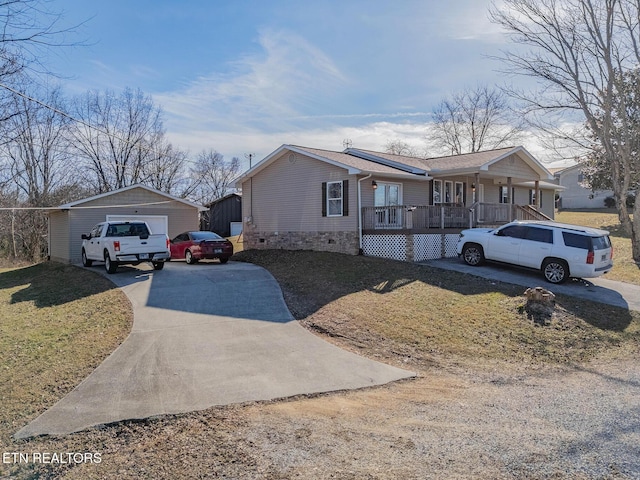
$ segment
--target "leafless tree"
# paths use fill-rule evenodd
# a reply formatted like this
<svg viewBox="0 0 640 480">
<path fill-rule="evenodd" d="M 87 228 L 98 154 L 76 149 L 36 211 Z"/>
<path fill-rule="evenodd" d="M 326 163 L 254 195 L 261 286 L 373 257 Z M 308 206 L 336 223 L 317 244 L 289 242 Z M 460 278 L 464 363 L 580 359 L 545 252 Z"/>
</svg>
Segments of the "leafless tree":
<svg viewBox="0 0 640 480">
<path fill-rule="evenodd" d="M 522 122 L 516 119 L 511 113 L 507 96 L 496 88 L 491 88 L 487 86 L 478 86 L 454 94 L 444 100 L 434 109 L 433 120 L 426 138 L 439 154 L 456 154 L 471 153 L 488 149 L 493 149 L 511 145 L 516 142 L 522 131 Z"/>
<path fill-rule="evenodd" d="M 396 155 L 409 156 L 414 157 L 418 157 L 422 156 L 418 150 L 418 149 L 408 143 L 401 140 L 395 139 L 397 140 L 391 140 L 386 143 L 384 147 L 385 152 Z"/>
<path fill-rule="evenodd" d="M 12 255 L 24 256 L 37 261 L 45 250 L 47 225 L 45 213 L 38 208 L 47 207 L 70 200 L 67 195 L 73 191 L 74 185 L 78 182 L 72 173 L 69 163 L 70 156 L 67 147 L 68 118 L 57 114 L 55 110 L 61 108 L 64 101 L 59 88 L 41 94 L 51 108 L 46 108 L 41 104 L 32 102 L 25 96 L 15 94 L 11 96 L 11 109 L 18 113 L 2 123 L 2 133 L 6 140 L 0 148 L 0 189 L 5 192 L 4 198 L 11 200 L 8 206 L 22 208 L 11 213 L 10 220 L 5 212 L 1 220 L 3 236 L 11 235 Z M 22 88 L 28 88 L 26 82 Z"/>
<path fill-rule="evenodd" d="M 187 173 L 187 152 L 176 148 L 162 137 L 153 141 L 146 151 L 147 159 L 144 163 L 143 172 L 143 183 L 163 192 L 180 195 L 185 190 L 185 184 L 189 182 L 186 177 Z"/>
<path fill-rule="evenodd" d="M 13 86 L 21 86 L 25 76 L 37 77 L 48 77 L 52 74 L 45 64 L 44 59 L 49 58 L 49 54 L 55 49 L 66 46 L 74 46 L 82 44 L 70 40 L 75 38 L 75 31 L 78 26 L 66 27 L 62 25 L 62 15 L 48 8 L 50 2 L 43 0 L 0 0 L 0 122 L 20 113 L 10 109 L 11 95 L 9 89 Z"/>
<path fill-rule="evenodd" d="M 632 150 L 636 142 L 629 136 L 634 129 L 629 128 L 633 121 L 629 116 L 628 98 L 621 93 L 625 91 L 625 73 L 635 69 L 640 63 L 640 0 L 505 0 L 491 9 L 491 19 L 503 27 L 519 47 L 504 53 L 503 59 L 510 73 L 532 77 L 543 86 L 542 91 L 530 93 L 514 92 L 528 105 L 527 114 L 549 122 L 554 119 L 548 115 L 565 115 L 579 113 L 588 126 L 589 133 L 598 145 L 605 163 L 609 166 L 619 219 L 632 240 L 632 254 L 635 261 L 640 262 L 640 186 L 633 178 L 633 172 L 638 170 L 637 157 Z M 625 200 L 629 191 L 635 191 L 635 208 L 630 212 Z"/>
<path fill-rule="evenodd" d="M 238 176 L 240 169 L 240 161 L 236 156 L 229 161 L 225 161 L 223 155 L 213 150 L 203 151 L 199 154 L 194 166 L 191 170 L 191 184 L 184 195 L 199 203 L 207 203 L 222 197 L 231 192 L 233 189 L 232 181 Z"/>
<path fill-rule="evenodd" d="M 108 90 L 103 93 L 91 90 L 74 101 L 73 115 L 80 121 L 74 123 L 72 134 L 78 155 L 87 162 L 91 182 L 97 192 L 105 192 L 142 182 L 151 163 L 156 162 L 161 154 L 156 148 L 164 138 L 164 133 L 160 107 L 156 106 L 150 96 L 144 95 L 142 91 L 127 88 L 119 96 Z"/>
</svg>

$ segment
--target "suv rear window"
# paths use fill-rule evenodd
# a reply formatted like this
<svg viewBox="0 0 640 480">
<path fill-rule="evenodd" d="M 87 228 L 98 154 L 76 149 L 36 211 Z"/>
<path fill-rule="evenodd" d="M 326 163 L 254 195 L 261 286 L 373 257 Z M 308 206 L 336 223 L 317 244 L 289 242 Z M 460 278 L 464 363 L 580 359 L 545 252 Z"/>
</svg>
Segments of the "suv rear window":
<svg viewBox="0 0 640 480">
<path fill-rule="evenodd" d="M 592 238 L 593 246 L 594 250 L 602 250 L 607 249 L 611 247 L 610 238 L 607 236 L 604 236 L 600 237 L 594 237 Z"/>
<path fill-rule="evenodd" d="M 566 232 L 562 232 L 563 237 L 565 245 L 568 247 L 580 248 L 586 250 L 592 250 L 591 241 L 591 237 L 584 235 L 577 234 Z"/>
</svg>

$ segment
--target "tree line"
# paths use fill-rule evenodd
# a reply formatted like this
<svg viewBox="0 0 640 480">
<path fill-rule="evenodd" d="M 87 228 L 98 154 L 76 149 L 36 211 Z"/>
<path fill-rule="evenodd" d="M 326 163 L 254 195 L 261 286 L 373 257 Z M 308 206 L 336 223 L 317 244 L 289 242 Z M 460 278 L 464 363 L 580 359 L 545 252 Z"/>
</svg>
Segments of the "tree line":
<svg viewBox="0 0 640 480">
<path fill-rule="evenodd" d="M 168 140 L 164 129 L 161 109 L 143 91 L 126 88 L 122 92 L 90 91 L 73 98 L 65 98 L 59 87 L 46 91 L 25 78 L 18 89 L 6 90 L 3 104 L 5 121 L 0 122 L 0 207 L 6 208 L 0 216 L 0 254 L 36 259 L 46 254 L 47 217 L 44 208 L 60 205 L 81 198 L 141 183 L 165 192 L 200 203 L 206 203 L 225 195 L 231 187 L 230 183 L 239 173 L 240 164 L 236 157 L 227 162 L 222 155 L 213 149 L 201 152 L 192 160 L 189 153 L 174 146 Z"/>
<path fill-rule="evenodd" d="M 428 133 L 431 143 L 444 154 L 470 152 L 510 145 L 525 130 L 549 141 L 548 146 L 558 152 L 568 151 L 584 165 L 587 186 L 612 189 L 621 225 L 632 240 L 632 257 L 640 263 L 640 136 L 640 0 L 502 0 L 493 4 L 488 13 L 491 21 L 500 26 L 512 44 L 498 58 L 506 79 L 525 78 L 530 90 L 507 84 L 499 90 L 481 86 L 445 99 L 436 107 Z M 0 207 L 38 207 L 58 204 L 89 194 L 96 194 L 138 182 L 203 203 L 222 195 L 239 163 L 238 158 L 227 162 L 213 149 L 203 152 L 194 159 L 167 141 L 160 108 L 140 90 L 89 92 L 74 98 L 66 98 L 60 89 L 43 87 L 42 72 L 47 73 L 40 61 L 48 49 L 63 47 L 73 29 L 58 28 L 60 16 L 46 12 L 43 0 L 0 0 L 0 151 Z M 0 215 L 0 251 L 36 258 L 43 252 L 42 215 L 29 210 L 13 210 L 10 216 Z M 417 155 L 414 149 L 399 141 L 387 143 L 387 151 Z"/>
</svg>

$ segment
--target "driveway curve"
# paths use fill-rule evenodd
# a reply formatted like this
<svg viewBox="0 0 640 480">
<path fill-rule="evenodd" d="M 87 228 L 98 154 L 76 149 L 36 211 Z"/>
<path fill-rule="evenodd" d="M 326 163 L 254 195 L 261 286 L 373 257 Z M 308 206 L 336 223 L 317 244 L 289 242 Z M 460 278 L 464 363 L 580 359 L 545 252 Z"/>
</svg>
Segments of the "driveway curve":
<svg viewBox="0 0 640 480">
<path fill-rule="evenodd" d="M 288 311 L 278 284 L 266 270 L 251 264 L 231 262 L 225 265 L 214 263 L 187 265 L 182 262 L 171 262 L 158 272 L 144 266 L 133 268 L 123 267 L 109 278 L 123 290 L 133 305 L 134 323 L 130 335 L 97 369 L 60 401 L 15 434 L 15 438 L 68 434 L 94 426 L 125 420 L 202 410 L 213 406 L 375 386 L 414 376 L 413 373 L 364 358 L 341 349 L 317 337 L 299 325 Z"/>
</svg>

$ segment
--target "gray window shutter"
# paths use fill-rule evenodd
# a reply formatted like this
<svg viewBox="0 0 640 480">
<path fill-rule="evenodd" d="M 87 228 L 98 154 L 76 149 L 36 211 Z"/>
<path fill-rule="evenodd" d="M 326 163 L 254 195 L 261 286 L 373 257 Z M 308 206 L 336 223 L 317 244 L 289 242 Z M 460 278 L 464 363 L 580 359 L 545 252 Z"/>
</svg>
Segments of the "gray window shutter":
<svg viewBox="0 0 640 480">
<path fill-rule="evenodd" d="M 322 217 L 326 217 L 327 215 L 327 183 L 323 181 L 322 186 Z"/>
<path fill-rule="evenodd" d="M 343 200 L 343 216 L 348 216 L 349 214 L 349 182 L 348 180 L 344 180 L 342 184 L 342 188 L 343 190 L 342 194 Z"/>
</svg>

